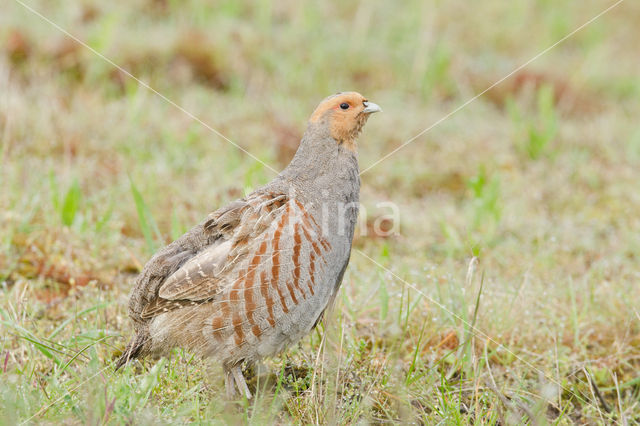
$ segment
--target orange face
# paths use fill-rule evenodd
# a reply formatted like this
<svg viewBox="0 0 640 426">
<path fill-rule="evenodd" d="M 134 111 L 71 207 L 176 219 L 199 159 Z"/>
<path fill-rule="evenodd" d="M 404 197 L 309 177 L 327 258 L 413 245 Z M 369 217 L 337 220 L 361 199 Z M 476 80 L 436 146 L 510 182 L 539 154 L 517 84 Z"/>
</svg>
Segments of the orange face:
<svg viewBox="0 0 640 426">
<path fill-rule="evenodd" d="M 379 106 L 370 102 L 360 94 L 356 92 L 343 92 L 326 98 L 315 110 L 310 119 L 310 123 L 317 123 L 326 120 L 330 130 L 331 135 L 338 143 L 343 144 L 349 149 L 355 151 L 356 145 L 355 141 L 370 114 L 381 111 Z"/>
</svg>

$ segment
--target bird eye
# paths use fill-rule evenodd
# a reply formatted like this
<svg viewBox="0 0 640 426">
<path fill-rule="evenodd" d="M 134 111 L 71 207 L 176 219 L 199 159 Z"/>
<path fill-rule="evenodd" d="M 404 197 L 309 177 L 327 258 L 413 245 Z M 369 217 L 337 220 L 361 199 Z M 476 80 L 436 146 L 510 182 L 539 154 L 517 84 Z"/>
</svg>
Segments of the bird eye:
<svg viewBox="0 0 640 426">
<path fill-rule="evenodd" d="M 347 110 L 349 108 L 349 104 L 347 103 L 342 103 L 341 105 L 340 103 L 340 108 L 344 110 Z"/>
</svg>

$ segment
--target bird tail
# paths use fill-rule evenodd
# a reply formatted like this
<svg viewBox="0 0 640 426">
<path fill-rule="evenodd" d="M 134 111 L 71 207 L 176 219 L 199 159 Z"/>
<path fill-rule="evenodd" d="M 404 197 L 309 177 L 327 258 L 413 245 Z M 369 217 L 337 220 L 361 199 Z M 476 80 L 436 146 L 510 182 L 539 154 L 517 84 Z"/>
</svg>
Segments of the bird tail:
<svg viewBox="0 0 640 426">
<path fill-rule="evenodd" d="M 144 356 L 145 352 L 145 347 L 149 341 L 150 336 L 147 332 L 143 330 L 139 330 L 136 334 L 131 340 L 126 347 L 121 356 L 118 360 L 115 367 L 115 372 L 130 361 L 137 358 Z"/>
</svg>

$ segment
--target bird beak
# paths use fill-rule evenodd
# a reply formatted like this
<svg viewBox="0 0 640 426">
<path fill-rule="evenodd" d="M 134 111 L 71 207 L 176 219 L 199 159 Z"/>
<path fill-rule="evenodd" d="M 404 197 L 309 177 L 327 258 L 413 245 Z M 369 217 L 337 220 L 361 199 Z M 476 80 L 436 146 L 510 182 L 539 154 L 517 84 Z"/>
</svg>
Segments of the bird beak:
<svg viewBox="0 0 640 426">
<path fill-rule="evenodd" d="M 376 104 L 371 102 L 365 101 L 364 104 L 365 108 L 362 112 L 366 114 L 369 114 L 377 112 L 382 112 L 382 110 L 380 106 Z"/>
</svg>

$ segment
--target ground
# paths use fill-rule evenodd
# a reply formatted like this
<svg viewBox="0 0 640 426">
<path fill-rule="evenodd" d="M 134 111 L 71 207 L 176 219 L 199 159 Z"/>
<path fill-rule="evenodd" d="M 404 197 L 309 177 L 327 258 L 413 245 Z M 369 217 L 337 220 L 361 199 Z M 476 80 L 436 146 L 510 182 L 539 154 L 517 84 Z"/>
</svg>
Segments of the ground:
<svg viewBox="0 0 640 426">
<path fill-rule="evenodd" d="M 640 3 L 631 1 L 435 1 L 283 2 L 138 0 L 131 2 L 8 0 L 0 17 L 0 414 L 3 423 L 214 423 L 218 422 L 337 423 L 388 422 L 504 424 L 640 423 L 640 190 L 640 63 L 638 59 Z M 385 110 L 371 118 L 359 140 L 363 212 L 350 263 L 334 308 L 319 327 L 297 346 L 247 372 L 257 396 L 249 401 L 226 401 L 220 367 L 177 349 L 170 358 L 133 364 L 115 373 L 112 364 L 133 331 L 125 306 L 135 276 L 154 251 L 200 221 L 209 212 L 270 180 L 292 155 L 310 114 L 320 99 L 339 90 L 358 90 Z M 74 42 L 61 29 L 85 42 L 93 51 Z M 373 232 L 381 224 L 391 235 Z"/>
</svg>

